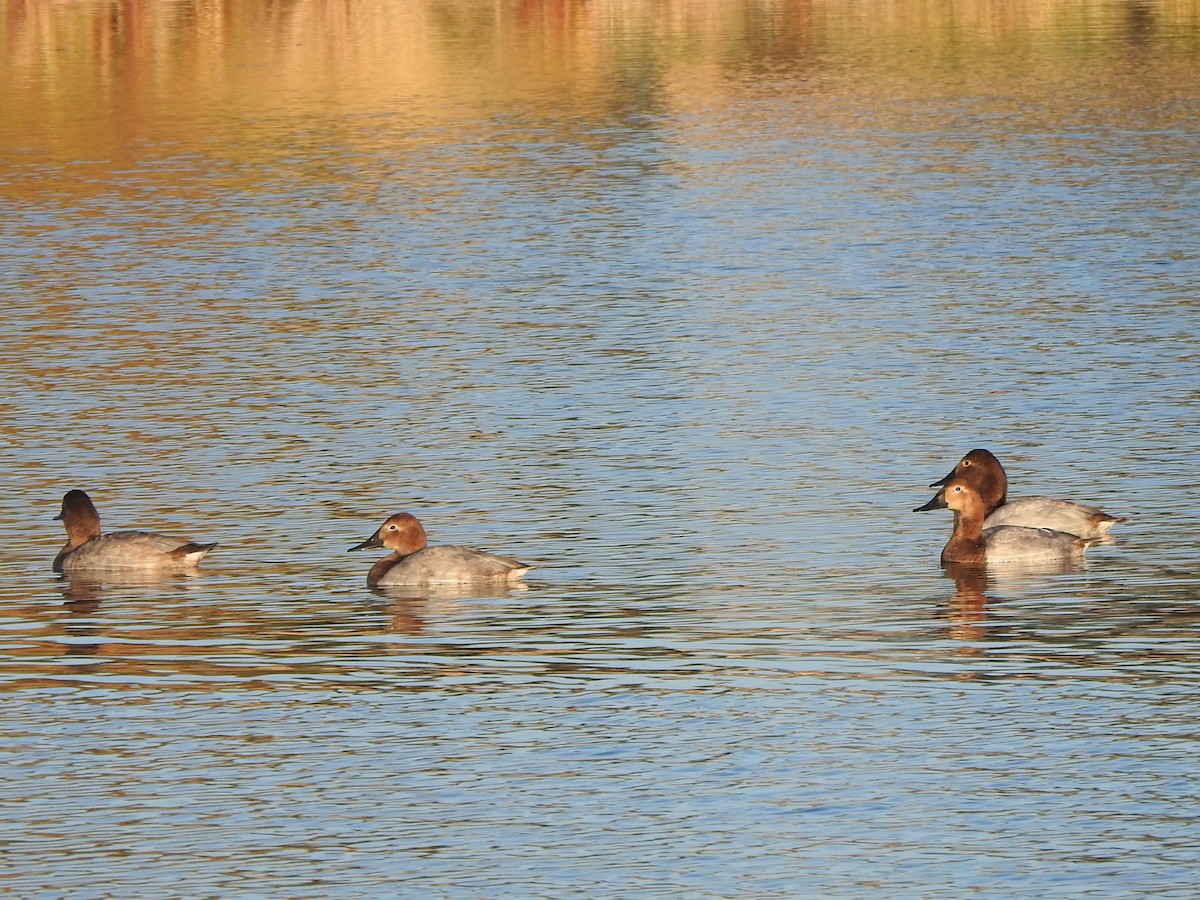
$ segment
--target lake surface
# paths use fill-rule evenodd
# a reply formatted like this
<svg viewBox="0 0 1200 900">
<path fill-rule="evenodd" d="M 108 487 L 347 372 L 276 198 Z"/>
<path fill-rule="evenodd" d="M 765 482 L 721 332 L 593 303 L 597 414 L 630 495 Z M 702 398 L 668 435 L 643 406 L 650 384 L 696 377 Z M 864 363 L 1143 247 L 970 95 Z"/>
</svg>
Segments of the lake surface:
<svg viewBox="0 0 1200 900">
<path fill-rule="evenodd" d="M 1195 2 L 477 2 L 85 3 L 4 6 L 0 32 L 0 448 L 6 474 L 0 559 L 1 889 L 21 897 L 240 896 L 1195 897 L 1199 885 L 1200 615 L 1200 5 Z M 1127 519 L 1073 571 L 954 579 L 937 565 L 950 515 L 913 512 L 964 451 L 988 446 L 1008 467 L 1011 496 L 1040 493 L 1085 500 Z M 345 552 L 401 509 L 420 516 L 435 543 L 467 543 L 540 564 L 520 590 L 379 595 L 364 586 L 372 554 Z M 49 567 L 65 536 L 53 517 L 70 487 L 89 490 L 108 529 L 147 528 L 220 543 L 197 577 L 136 584 L 59 579 Z"/>
</svg>

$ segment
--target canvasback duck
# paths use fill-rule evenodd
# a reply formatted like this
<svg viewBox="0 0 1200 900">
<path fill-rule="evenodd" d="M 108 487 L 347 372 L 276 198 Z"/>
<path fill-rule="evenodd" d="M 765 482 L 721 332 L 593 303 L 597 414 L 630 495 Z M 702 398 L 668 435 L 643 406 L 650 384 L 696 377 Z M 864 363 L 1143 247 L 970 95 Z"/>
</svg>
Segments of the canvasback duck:
<svg viewBox="0 0 1200 900">
<path fill-rule="evenodd" d="M 1007 476 L 999 460 L 988 449 L 976 448 L 965 455 L 945 477 L 930 484 L 930 487 L 944 486 L 955 478 L 963 478 L 970 482 L 982 497 L 988 514 L 982 526 L 986 529 L 1003 525 L 1053 529 L 1086 538 L 1098 538 L 1104 536 L 1115 523 L 1125 521 L 1122 517 L 1112 516 L 1093 506 L 1041 496 L 1007 499 Z"/>
<path fill-rule="evenodd" d="M 958 564 L 980 566 L 990 563 L 1042 563 L 1052 561 L 1081 559 L 1088 544 L 1093 540 L 1053 529 L 1006 525 L 985 528 L 986 502 L 971 482 L 964 478 L 952 478 L 929 502 L 913 511 L 949 508 L 954 512 L 954 530 L 941 555 L 941 565 Z"/>
<path fill-rule="evenodd" d="M 202 544 L 149 532 L 127 531 L 101 535 L 99 514 L 85 491 L 75 489 L 68 492 L 63 499 L 60 513 L 54 519 L 63 521 L 68 537 L 67 542 L 54 559 L 53 571 L 66 573 L 118 569 L 165 572 L 182 572 L 195 569 L 203 557 L 216 547 L 216 543 Z"/>
<path fill-rule="evenodd" d="M 373 536 L 351 548 L 348 552 L 372 548 L 386 548 L 394 551 L 377 561 L 368 572 L 367 583 L 370 587 L 397 585 L 499 583 L 517 581 L 534 566 L 512 559 L 461 546 L 427 546 L 427 536 L 420 522 L 410 513 L 398 513 L 388 518 Z"/>
</svg>

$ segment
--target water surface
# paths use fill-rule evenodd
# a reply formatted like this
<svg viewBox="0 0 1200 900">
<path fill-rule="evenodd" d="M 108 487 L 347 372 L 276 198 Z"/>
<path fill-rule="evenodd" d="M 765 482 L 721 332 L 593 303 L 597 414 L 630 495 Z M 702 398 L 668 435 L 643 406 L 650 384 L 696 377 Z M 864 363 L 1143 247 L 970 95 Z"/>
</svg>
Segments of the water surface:
<svg viewBox="0 0 1200 900">
<path fill-rule="evenodd" d="M 5 888 L 22 896 L 895 896 L 1193 896 L 1197 835 L 1197 484 L 1200 11 L 1193 2 L 956 4 L 373 2 L 227 6 L 198 2 L 36 4 L 7 10 L 1 32 L 0 447 L 7 473 L 0 586 Z M 1012 492 L 1087 499 L 1126 519 L 1077 571 L 953 579 L 936 565 L 949 517 L 911 512 L 966 449 L 989 446 L 1008 466 Z M 400 509 L 419 515 L 436 543 L 469 543 L 539 563 L 524 590 L 376 596 L 364 584 L 371 558 L 344 552 Z M 137 584 L 59 580 L 49 566 L 64 537 L 52 517 L 68 488 L 87 488 L 109 528 L 143 527 L 221 542 L 199 577 Z"/>
</svg>

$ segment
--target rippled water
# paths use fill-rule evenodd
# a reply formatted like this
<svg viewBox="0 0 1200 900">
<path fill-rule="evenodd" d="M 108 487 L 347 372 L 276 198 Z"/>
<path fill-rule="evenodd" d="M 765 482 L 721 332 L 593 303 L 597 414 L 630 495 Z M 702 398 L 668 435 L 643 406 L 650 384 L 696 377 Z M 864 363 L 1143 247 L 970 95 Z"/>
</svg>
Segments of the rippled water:
<svg viewBox="0 0 1200 900">
<path fill-rule="evenodd" d="M 953 4 L 952 14 L 909 3 L 368 3 L 34 4 L 12 8 L 0 30 L 0 234 L 0 440 L 7 477 L 0 587 L 2 888 L 22 897 L 94 896 L 1194 896 L 1196 866 L 1200 484 L 1198 359 L 1200 10 L 1193 2 Z M 949 517 L 912 511 L 965 449 L 987 445 L 1007 464 L 1012 495 L 1045 493 L 1087 500 L 1127 518 L 1077 571 L 955 580 L 936 565 Z M 523 590 L 376 596 L 363 583 L 371 558 L 344 552 L 399 509 L 419 514 L 436 543 L 468 543 L 540 563 Z M 130 585 L 60 580 L 49 569 L 64 536 L 52 518 L 66 489 L 87 488 L 109 528 L 143 527 L 221 542 L 198 577 Z"/>
</svg>

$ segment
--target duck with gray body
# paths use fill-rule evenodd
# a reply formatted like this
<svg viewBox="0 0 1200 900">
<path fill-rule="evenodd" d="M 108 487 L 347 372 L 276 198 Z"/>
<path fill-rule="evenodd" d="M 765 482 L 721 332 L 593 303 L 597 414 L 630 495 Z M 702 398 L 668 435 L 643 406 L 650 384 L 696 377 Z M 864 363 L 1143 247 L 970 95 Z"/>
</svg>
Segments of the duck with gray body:
<svg viewBox="0 0 1200 900">
<path fill-rule="evenodd" d="M 1103 537 L 1115 523 L 1126 521 L 1121 517 L 1111 516 L 1095 506 L 1041 496 L 1035 496 L 1012 499 L 1007 498 L 1007 474 L 999 461 L 989 450 L 977 448 L 965 455 L 945 477 L 928 485 L 932 487 L 946 486 L 953 478 L 962 478 L 971 483 L 983 498 L 986 508 L 985 529 L 1003 526 L 1017 526 L 1050 529 L 1090 539 Z"/>
<path fill-rule="evenodd" d="M 1081 560 L 1088 544 L 1095 540 L 1052 529 L 1005 525 L 984 528 L 986 503 L 973 484 L 962 478 L 952 478 L 932 499 L 913 511 L 949 508 L 954 512 L 954 526 L 951 538 L 943 548 L 940 559 L 942 564 L 961 564 L 982 566 L 992 563 L 1040 563 Z"/>
<path fill-rule="evenodd" d="M 509 558 L 462 546 L 427 546 L 427 536 L 420 522 L 409 513 L 399 513 L 388 518 L 370 538 L 350 548 L 348 552 L 374 548 L 385 548 L 393 551 L 373 565 L 367 576 L 368 586 L 440 584 L 493 584 L 519 581 L 534 566 Z"/>
<path fill-rule="evenodd" d="M 196 569 L 203 557 L 216 547 L 217 543 L 203 544 L 150 532 L 130 531 L 102 534 L 99 515 L 89 496 L 83 490 L 71 490 L 64 496 L 60 513 L 54 518 L 63 522 L 69 538 L 54 560 L 53 571 L 67 573 L 112 570 L 130 570 L 172 572 L 184 572 Z"/>
</svg>

